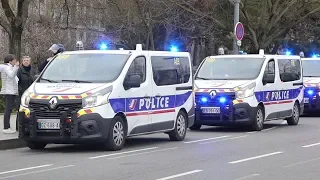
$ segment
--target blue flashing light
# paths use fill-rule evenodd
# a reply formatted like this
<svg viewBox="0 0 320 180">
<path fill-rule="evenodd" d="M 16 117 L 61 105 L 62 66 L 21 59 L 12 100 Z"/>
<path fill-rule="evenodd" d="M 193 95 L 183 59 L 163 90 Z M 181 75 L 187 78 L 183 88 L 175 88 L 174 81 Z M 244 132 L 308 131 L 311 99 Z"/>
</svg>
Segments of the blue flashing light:
<svg viewBox="0 0 320 180">
<path fill-rule="evenodd" d="M 202 97 L 201 100 L 201 102 L 205 103 L 209 100 L 205 97 Z"/>
<path fill-rule="evenodd" d="M 100 50 L 104 50 L 108 49 L 108 48 L 107 44 L 103 43 L 101 44 L 100 45 Z"/>
<path fill-rule="evenodd" d="M 286 55 L 291 55 L 291 52 L 290 51 L 286 51 Z"/>
<path fill-rule="evenodd" d="M 320 55 L 318 54 L 314 54 L 313 53 L 312 58 L 315 58 L 320 57 Z"/>
<path fill-rule="evenodd" d="M 226 98 L 224 97 L 220 97 L 219 102 L 221 103 L 225 103 L 226 102 Z"/>
<path fill-rule="evenodd" d="M 307 91 L 308 95 L 313 95 L 314 91 L 313 90 L 309 90 Z"/>
<path fill-rule="evenodd" d="M 171 46 L 170 51 L 173 52 L 178 52 L 178 48 L 175 46 Z"/>
</svg>

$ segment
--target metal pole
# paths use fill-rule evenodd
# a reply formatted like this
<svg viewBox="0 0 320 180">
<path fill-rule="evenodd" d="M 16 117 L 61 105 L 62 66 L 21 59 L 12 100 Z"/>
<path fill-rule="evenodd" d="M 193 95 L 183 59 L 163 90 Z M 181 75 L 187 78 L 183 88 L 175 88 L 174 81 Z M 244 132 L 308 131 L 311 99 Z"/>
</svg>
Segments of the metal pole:
<svg viewBox="0 0 320 180">
<path fill-rule="evenodd" d="M 236 25 L 239 21 L 239 11 L 240 1 L 242 0 L 234 0 L 234 29 Z M 233 48 L 234 54 L 239 54 L 239 50 L 237 45 L 237 41 L 236 37 L 234 37 L 233 44 Z"/>
</svg>

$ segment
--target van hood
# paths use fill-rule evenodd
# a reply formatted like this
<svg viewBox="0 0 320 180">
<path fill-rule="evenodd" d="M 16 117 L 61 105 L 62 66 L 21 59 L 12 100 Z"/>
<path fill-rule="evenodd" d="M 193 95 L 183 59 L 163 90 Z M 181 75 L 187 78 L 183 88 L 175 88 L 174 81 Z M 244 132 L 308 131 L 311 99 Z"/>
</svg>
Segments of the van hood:
<svg viewBox="0 0 320 180">
<path fill-rule="evenodd" d="M 91 92 L 93 93 L 103 88 L 107 87 L 111 85 L 111 83 L 107 84 L 96 83 L 82 83 L 84 84 L 78 83 L 35 83 L 33 87 L 33 93 L 38 94 L 54 95 L 58 95 L 65 94 L 63 95 L 71 94 L 73 95 L 78 94 L 82 94 L 87 92 Z"/>
<path fill-rule="evenodd" d="M 195 88 L 198 89 L 208 88 L 211 89 L 229 89 L 239 87 L 244 87 L 249 84 L 252 83 L 252 80 L 195 80 Z"/>
<path fill-rule="evenodd" d="M 319 84 L 320 82 L 320 77 L 304 77 L 303 79 L 305 80 L 303 80 L 305 84 Z"/>
</svg>

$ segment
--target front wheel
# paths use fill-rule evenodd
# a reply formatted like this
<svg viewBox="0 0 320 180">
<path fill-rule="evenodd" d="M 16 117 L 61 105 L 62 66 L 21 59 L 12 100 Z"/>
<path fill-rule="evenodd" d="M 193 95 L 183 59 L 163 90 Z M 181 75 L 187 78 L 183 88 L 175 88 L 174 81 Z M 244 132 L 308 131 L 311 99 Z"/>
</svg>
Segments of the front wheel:
<svg viewBox="0 0 320 180">
<path fill-rule="evenodd" d="M 44 149 L 45 148 L 47 144 L 45 143 L 31 142 L 27 142 L 27 147 L 28 147 L 33 150 L 40 149 Z"/>
<path fill-rule="evenodd" d="M 295 103 L 293 108 L 292 115 L 290 118 L 286 119 L 289 126 L 290 125 L 297 125 L 299 123 L 300 113 L 299 107 L 298 103 Z"/>
<path fill-rule="evenodd" d="M 195 124 L 193 125 L 188 129 L 193 130 L 200 130 L 202 125 L 200 124 Z"/>
<path fill-rule="evenodd" d="M 186 113 L 185 113 L 182 111 L 180 111 L 177 116 L 174 130 L 169 133 L 169 138 L 173 141 L 180 141 L 184 140 L 185 136 L 186 136 L 187 124 L 187 118 Z"/>
<path fill-rule="evenodd" d="M 121 150 L 123 147 L 125 143 L 126 134 L 124 120 L 119 116 L 117 116 L 112 120 L 107 141 L 105 143 L 105 149 L 113 151 Z"/>
<path fill-rule="evenodd" d="M 263 129 L 264 123 L 264 112 L 262 106 L 259 105 L 257 108 L 254 118 L 253 123 L 251 129 L 255 131 L 261 131 Z"/>
</svg>

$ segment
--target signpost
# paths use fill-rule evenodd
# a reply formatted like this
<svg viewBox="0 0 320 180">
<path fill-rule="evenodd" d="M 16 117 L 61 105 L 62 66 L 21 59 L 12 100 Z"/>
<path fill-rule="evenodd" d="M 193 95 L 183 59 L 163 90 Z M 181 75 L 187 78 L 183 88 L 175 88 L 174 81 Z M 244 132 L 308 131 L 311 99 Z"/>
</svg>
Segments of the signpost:
<svg viewBox="0 0 320 180">
<path fill-rule="evenodd" d="M 236 43 L 239 48 L 241 46 L 241 42 L 244 36 L 244 27 L 242 23 L 241 22 L 237 22 L 239 23 L 236 23 L 234 32 L 235 34 L 235 36 L 237 41 Z M 236 54 L 240 53 L 238 51 L 238 47 L 237 50 Z"/>
</svg>

